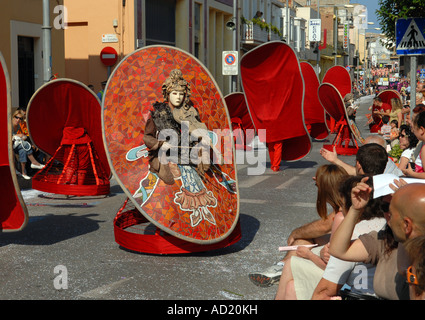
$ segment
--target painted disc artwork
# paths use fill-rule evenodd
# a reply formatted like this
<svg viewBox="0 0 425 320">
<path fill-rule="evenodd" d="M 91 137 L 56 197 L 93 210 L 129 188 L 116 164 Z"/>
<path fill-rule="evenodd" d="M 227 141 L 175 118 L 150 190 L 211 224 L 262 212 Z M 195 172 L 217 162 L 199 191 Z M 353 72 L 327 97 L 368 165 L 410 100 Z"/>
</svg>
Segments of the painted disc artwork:
<svg viewBox="0 0 425 320">
<path fill-rule="evenodd" d="M 183 240 L 197 244 L 211 244 L 220 242 L 230 235 L 238 223 L 239 213 L 239 202 L 234 145 L 229 114 L 223 96 L 211 75 L 197 59 L 188 53 L 177 48 L 168 46 L 148 46 L 134 52 L 123 59 L 110 76 L 105 91 L 103 105 L 103 134 L 109 162 L 117 180 L 130 200 L 145 218 L 166 233 Z M 156 102 L 164 103 L 162 87 L 174 69 L 180 70 L 185 81 L 189 82 L 191 90 L 190 100 L 211 139 L 213 154 L 221 154 L 221 162 L 211 161 L 210 167 L 202 176 L 190 165 L 178 164 L 172 166 L 174 181 L 168 183 L 150 168 L 149 150 L 144 142 L 145 130 L 148 135 L 147 126 Z M 182 135 L 180 148 L 184 148 Z"/>
<path fill-rule="evenodd" d="M 15 171 L 14 160 L 14 152 L 12 148 L 11 104 L 10 95 L 10 87 L 9 78 L 5 62 L 0 52 L 0 118 L 1 122 L 0 129 L 0 178 L 1 176 L 0 193 L 1 202 L 0 209 L 0 231 L 5 232 L 20 231 L 25 227 L 28 221 L 28 212 L 20 190 Z"/>
</svg>

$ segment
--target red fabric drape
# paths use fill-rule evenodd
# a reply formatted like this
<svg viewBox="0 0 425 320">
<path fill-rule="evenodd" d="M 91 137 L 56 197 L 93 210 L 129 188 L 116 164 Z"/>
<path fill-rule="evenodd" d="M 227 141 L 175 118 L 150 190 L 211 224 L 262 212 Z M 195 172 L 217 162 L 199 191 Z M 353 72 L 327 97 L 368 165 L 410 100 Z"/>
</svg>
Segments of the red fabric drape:
<svg viewBox="0 0 425 320">
<path fill-rule="evenodd" d="M 343 100 L 339 92 L 335 86 L 331 84 L 327 83 L 322 83 L 319 87 L 318 94 L 319 92 L 319 99 L 323 107 L 326 111 L 335 121 L 338 121 L 345 118 L 346 112 Z"/>
<path fill-rule="evenodd" d="M 319 100 L 318 95 L 318 89 L 320 84 L 316 73 L 310 63 L 304 62 L 300 62 L 300 65 L 305 85 L 304 102 L 304 120 L 307 128 L 311 137 L 319 140 L 324 139 L 329 135 L 329 131 L 326 124 L 325 111 Z"/>
<path fill-rule="evenodd" d="M 298 160 L 307 155 L 311 148 L 310 137 L 304 125 L 303 108 L 304 84 L 298 60 L 292 48 L 281 41 L 273 41 L 262 45 L 248 52 L 242 57 L 240 65 L 242 83 L 249 111 L 256 130 L 266 129 L 266 143 L 283 141 L 282 160 Z"/>
<path fill-rule="evenodd" d="M 349 73 L 344 67 L 340 66 L 334 66 L 329 69 L 326 73 L 323 79 L 322 83 L 329 83 L 335 86 L 335 88 L 338 90 L 343 100 L 346 95 L 352 91 L 351 78 Z"/>
</svg>

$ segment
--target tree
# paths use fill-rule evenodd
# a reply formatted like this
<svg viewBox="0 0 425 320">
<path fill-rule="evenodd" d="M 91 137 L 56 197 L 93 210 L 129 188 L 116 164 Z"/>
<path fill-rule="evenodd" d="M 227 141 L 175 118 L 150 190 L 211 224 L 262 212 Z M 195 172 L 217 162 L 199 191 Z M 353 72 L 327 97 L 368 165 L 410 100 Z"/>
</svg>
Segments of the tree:
<svg viewBox="0 0 425 320">
<path fill-rule="evenodd" d="M 396 43 L 396 32 L 395 28 L 397 19 L 402 18 L 421 17 L 425 17 L 425 0 L 397 0 L 397 2 L 393 0 L 379 0 L 379 8 L 376 12 L 382 31 L 390 41 L 385 45 L 387 49 L 391 49 L 394 43 Z"/>
</svg>

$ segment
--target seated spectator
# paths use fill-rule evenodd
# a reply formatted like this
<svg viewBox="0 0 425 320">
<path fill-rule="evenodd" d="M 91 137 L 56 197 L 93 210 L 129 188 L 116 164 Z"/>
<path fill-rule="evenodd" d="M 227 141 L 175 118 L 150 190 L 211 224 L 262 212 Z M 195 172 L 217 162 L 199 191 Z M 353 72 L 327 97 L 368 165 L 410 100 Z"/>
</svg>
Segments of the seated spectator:
<svg viewBox="0 0 425 320">
<path fill-rule="evenodd" d="M 420 236 L 407 241 L 404 246 L 411 264 L 408 268 L 406 276 L 409 287 L 409 295 L 411 300 L 425 300 L 425 236 Z"/>
<path fill-rule="evenodd" d="M 403 151 L 400 157 L 398 164 L 399 169 L 406 169 L 409 162 L 410 163 L 414 163 L 415 160 L 414 155 L 414 151 L 418 143 L 418 140 L 411 130 L 409 125 L 403 125 L 400 127 L 399 142 L 399 146 Z"/>
<path fill-rule="evenodd" d="M 399 124 L 397 120 L 392 120 L 390 123 L 391 128 L 390 137 L 390 145 L 392 149 L 394 146 L 399 144 Z"/>
<path fill-rule="evenodd" d="M 332 228 L 332 225 L 336 212 L 331 212 L 326 219 L 319 219 L 294 229 L 289 236 L 287 242 L 288 246 L 314 243 L 321 245 L 326 244 Z M 359 174 L 366 174 L 371 175 L 384 173 L 388 160 L 387 154 L 383 147 L 374 143 L 370 143 L 360 147 L 356 157 L 356 166 L 354 167 L 347 165 L 341 161 L 350 171 L 351 167 L 355 173 L 351 173 L 345 170 L 348 174 L 354 175 Z M 250 272 L 249 277 L 252 282 L 259 286 L 269 286 L 278 282 L 281 275 L 284 264 L 287 259 L 296 254 L 295 252 L 289 252 L 283 259 L 276 264 L 262 271 Z M 327 237 L 325 242 L 323 242 L 323 237 Z"/>
<path fill-rule="evenodd" d="M 329 216 L 334 217 L 330 220 L 331 230 L 336 216 L 343 204 L 341 196 L 339 192 L 339 186 L 341 182 L 348 177 L 347 172 L 337 165 L 329 164 L 331 165 L 324 165 L 318 168 L 315 179 L 317 190 L 316 208 L 319 215 L 323 220 L 329 220 Z M 324 255 L 327 250 L 326 244 L 329 242 L 329 235 L 320 241 L 320 246 L 310 250 L 304 247 L 300 247 L 290 255 L 285 256 L 286 262 L 290 261 L 290 263 L 285 263 L 280 279 L 276 299 L 287 299 L 289 298 L 296 299 L 294 288 L 288 289 L 293 281 L 291 270 L 295 267 L 290 265 L 295 261 L 292 258 L 308 259 L 312 272 L 306 274 L 313 276 L 309 278 L 305 278 L 306 282 L 314 281 L 314 271 L 321 272 L 325 267 L 329 256 Z M 312 239 L 313 241 L 302 243 L 298 242 L 298 244 L 314 244 L 319 242 Z M 328 203 L 332 208 L 332 213 L 327 215 L 327 207 Z M 319 255 L 322 251 L 322 256 Z"/>
<path fill-rule="evenodd" d="M 308 249 L 303 248 L 306 253 L 302 255 L 292 257 L 285 265 L 283 271 L 276 298 L 279 299 L 294 299 L 303 300 L 310 299 L 315 292 L 313 299 L 329 299 L 337 294 L 342 286 L 346 282 L 360 293 L 374 294 L 372 282 L 374 270 L 374 265 L 360 265 L 340 260 L 330 256 L 330 257 L 324 269 L 321 265 L 314 265 L 304 257 L 314 256 Z M 385 225 L 385 221 L 382 210 L 378 209 L 381 199 L 375 199 L 369 203 L 368 207 L 356 225 L 355 231 L 353 237 L 356 238 L 361 234 L 369 232 L 373 230 L 380 230 Z M 332 234 L 340 224 L 351 205 L 351 190 L 354 185 L 361 181 L 362 176 L 352 176 L 345 179 L 336 187 L 342 204 L 340 210 L 336 215 L 332 228 Z M 355 274 L 358 270 L 357 267 L 366 269 L 368 274 L 367 283 L 362 286 L 355 286 Z M 322 280 L 325 273 L 330 280 Z M 330 244 L 333 240 L 331 233 Z M 354 269 L 353 276 L 349 276 Z"/>
<path fill-rule="evenodd" d="M 403 119 L 403 123 L 409 125 L 410 125 L 411 121 L 410 123 L 410 105 L 406 104 L 405 106 L 404 104 L 402 111 Z"/>
<path fill-rule="evenodd" d="M 413 121 L 412 130 L 415 135 L 420 142 L 422 142 L 419 153 L 415 160 L 415 168 L 413 169 L 411 164 L 409 163 L 405 169 L 402 169 L 402 172 L 407 176 L 415 178 L 425 178 L 424 165 L 422 159 L 425 159 L 425 148 L 423 147 L 423 143 L 425 140 L 425 112 L 421 112 L 414 116 Z"/>
<path fill-rule="evenodd" d="M 364 182 L 368 178 L 364 178 L 361 183 L 357 184 L 352 190 L 352 204 L 345 218 L 333 235 L 333 240 L 330 245 L 330 253 L 340 259 L 375 264 L 376 268 L 374 279 L 374 288 L 377 295 L 381 298 L 395 300 L 409 298 L 409 291 L 406 285 L 406 269 L 410 262 L 400 253 L 399 244 L 404 244 L 408 240 L 416 237 L 425 235 L 425 185 L 416 183 L 406 184 L 397 189 L 393 195 L 385 196 L 390 201 L 385 216 L 388 227 L 386 234 L 374 232 L 362 235 L 357 240 L 351 241 L 351 235 L 355 225 L 369 201 L 372 188 Z M 395 240 L 392 246 L 385 245 Z"/>
<path fill-rule="evenodd" d="M 31 179 L 26 172 L 26 166 L 27 160 L 31 160 L 31 168 L 36 169 L 41 169 L 45 166 L 41 164 L 33 157 L 33 150 L 31 144 L 27 141 L 27 136 L 23 133 L 19 133 L 21 129 L 20 123 L 24 118 L 24 113 L 20 110 L 18 110 L 13 113 L 12 118 L 12 133 L 13 147 L 14 153 L 19 156 L 19 161 L 21 165 L 21 173 L 23 178 L 27 180 Z"/>
<path fill-rule="evenodd" d="M 339 208 L 337 192 L 332 190 L 333 186 L 340 180 L 347 175 L 347 171 L 336 165 L 330 164 L 319 167 L 316 172 L 315 183 L 318 189 L 316 204 L 316 209 L 320 219 L 307 224 L 293 230 L 289 236 L 287 242 L 288 246 L 297 245 L 309 245 L 314 244 L 325 245 L 329 240 L 329 235 L 335 215 Z M 249 275 L 250 280 L 255 284 L 262 287 L 270 286 L 278 282 L 280 278 L 284 264 L 292 255 L 296 255 L 296 251 L 288 251 L 284 258 L 276 264 L 263 271 L 252 272 Z M 327 213 L 327 203 L 329 203 L 333 209 L 332 213 Z"/>
<path fill-rule="evenodd" d="M 391 143 L 391 126 L 389 122 L 390 118 L 390 117 L 385 115 L 385 116 L 382 117 L 382 125 L 378 132 L 383 137 L 387 144 L 387 145 Z"/>
<path fill-rule="evenodd" d="M 324 148 L 319 151 L 323 158 L 330 162 L 341 166 L 351 175 L 356 175 L 356 170 L 355 166 L 350 165 L 346 163 L 339 159 L 335 147 L 332 152 Z M 383 173 L 390 173 L 399 176 L 403 176 L 403 172 L 397 167 L 392 159 L 389 156 L 387 162 L 385 169 Z M 385 140 L 381 136 L 377 135 L 370 135 L 365 140 L 365 145 L 368 144 L 373 143 L 377 144 L 381 146 L 386 150 L 386 145 L 387 147 Z M 369 171 L 364 174 L 371 174 Z"/>
</svg>

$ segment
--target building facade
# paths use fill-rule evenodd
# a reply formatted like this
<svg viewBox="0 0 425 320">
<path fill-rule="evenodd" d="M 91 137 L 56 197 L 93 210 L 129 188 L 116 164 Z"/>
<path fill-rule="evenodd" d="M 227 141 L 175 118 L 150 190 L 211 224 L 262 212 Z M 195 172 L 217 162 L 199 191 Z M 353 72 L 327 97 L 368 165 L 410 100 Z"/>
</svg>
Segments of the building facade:
<svg viewBox="0 0 425 320">
<path fill-rule="evenodd" d="M 50 60 L 51 71 L 53 74 L 57 73 L 61 75 L 65 75 L 64 44 L 64 36 L 63 29 L 53 27 L 53 24 L 56 20 L 56 25 L 60 26 L 61 10 L 59 2 L 55 0 L 48 1 L 51 9 L 49 19 L 52 23 L 51 34 L 52 43 L 54 44 L 51 57 L 47 57 L 43 51 L 43 0 L 17 0 L 11 1 L 7 0 L 2 1 L 0 13 L 0 50 L 5 59 L 10 78 L 11 88 L 12 107 L 26 107 L 32 95 L 44 82 L 45 75 L 44 64 L 45 59 Z"/>
</svg>

